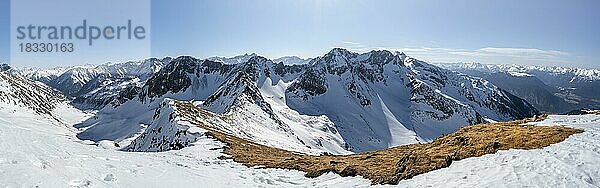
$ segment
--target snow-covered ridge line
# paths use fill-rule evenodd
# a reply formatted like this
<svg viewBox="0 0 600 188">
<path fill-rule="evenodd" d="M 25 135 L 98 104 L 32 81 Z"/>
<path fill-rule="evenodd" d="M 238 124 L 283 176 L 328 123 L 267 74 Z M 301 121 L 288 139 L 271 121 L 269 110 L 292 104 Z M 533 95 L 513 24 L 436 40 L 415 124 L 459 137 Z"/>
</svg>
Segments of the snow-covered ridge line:
<svg viewBox="0 0 600 188">
<path fill-rule="evenodd" d="M 506 90 L 528 101 L 540 111 L 559 114 L 582 108 L 600 109 L 600 74 L 600 69 L 582 68 L 551 67 L 537 66 L 528 66 L 505 64 L 494 65 L 474 63 L 439 63 L 438 66 L 465 74 L 480 77 L 486 79 Z"/>
<path fill-rule="evenodd" d="M 521 73 L 525 74 L 531 71 L 540 71 L 557 74 L 571 74 L 590 80 L 600 80 L 600 69 L 590 68 L 574 68 L 570 67 L 550 66 L 523 65 L 511 64 L 488 64 L 476 63 L 470 62 L 472 63 L 436 63 L 435 65 L 451 69 L 458 69 L 475 70 L 487 72 L 496 72 L 517 73 Z"/>
</svg>

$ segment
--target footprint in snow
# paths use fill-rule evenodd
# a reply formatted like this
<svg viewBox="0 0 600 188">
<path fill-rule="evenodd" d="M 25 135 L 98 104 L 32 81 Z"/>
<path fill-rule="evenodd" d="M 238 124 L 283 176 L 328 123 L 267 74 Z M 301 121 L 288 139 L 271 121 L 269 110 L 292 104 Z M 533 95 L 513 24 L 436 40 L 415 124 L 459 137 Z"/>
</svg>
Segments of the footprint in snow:
<svg viewBox="0 0 600 188">
<path fill-rule="evenodd" d="M 103 180 L 106 181 L 116 181 L 116 177 L 112 174 L 107 174 L 104 178 Z"/>
<path fill-rule="evenodd" d="M 113 165 L 109 164 L 105 164 L 106 167 L 109 168 L 117 168 Z"/>
<path fill-rule="evenodd" d="M 91 185 L 91 181 L 87 180 L 83 179 L 85 180 L 76 179 L 74 180 L 72 180 L 68 183 L 69 187 L 79 187 L 77 188 L 84 187 L 90 187 Z"/>
</svg>

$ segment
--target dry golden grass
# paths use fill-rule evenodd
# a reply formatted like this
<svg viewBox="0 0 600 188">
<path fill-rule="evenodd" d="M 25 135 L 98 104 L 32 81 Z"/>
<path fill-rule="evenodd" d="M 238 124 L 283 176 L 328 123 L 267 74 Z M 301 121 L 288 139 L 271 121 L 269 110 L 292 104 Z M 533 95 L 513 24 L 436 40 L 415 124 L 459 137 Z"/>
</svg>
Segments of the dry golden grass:
<svg viewBox="0 0 600 188">
<path fill-rule="evenodd" d="M 412 178 L 413 176 L 449 166 L 453 161 L 495 153 L 499 150 L 516 149 L 538 149 L 564 140 L 572 134 L 583 132 L 582 130 L 558 126 L 526 126 L 518 125 L 523 123 L 542 120 L 544 116 L 515 121 L 467 126 L 462 128 L 456 132 L 439 138 L 430 143 L 424 144 L 417 144 L 395 147 L 387 149 L 350 155 L 328 155 L 314 156 L 261 145 L 220 132 L 194 120 L 194 114 L 205 113 L 203 109 L 199 109 L 188 103 L 177 103 L 179 113 L 190 122 L 208 130 L 208 134 L 227 145 L 223 152 L 231 157 L 221 157 L 225 159 L 230 158 L 249 167 L 292 169 L 306 172 L 306 177 L 316 177 L 328 172 L 333 172 L 345 176 L 354 176 L 358 175 L 371 180 L 373 184 L 397 184 L 400 180 Z"/>
</svg>

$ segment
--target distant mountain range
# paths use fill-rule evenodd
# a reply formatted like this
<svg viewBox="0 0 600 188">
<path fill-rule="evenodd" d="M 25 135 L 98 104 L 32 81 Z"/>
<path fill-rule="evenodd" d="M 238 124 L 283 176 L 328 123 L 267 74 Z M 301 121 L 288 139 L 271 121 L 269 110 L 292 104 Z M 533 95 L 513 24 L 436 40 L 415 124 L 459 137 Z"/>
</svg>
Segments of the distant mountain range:
<svg viewBox="0 0 600 188">
<path fill-rule="evenodd" d="M 573 68 L 557 67 L 531 66 L 511 65 L 507 64 L 501 65 L 493 65 L 473 63 L 455 63 L 453 64 L 435 64 L 437 65 L 452 70 L 473 76 L 481 77 L 510 92 L 521 98 L 525 99 L 540 111 L 552 113 L 563 113 L 583 108 L 596 109 L 600 109 L 600 70 L 596 69 Z"/>
</svg>

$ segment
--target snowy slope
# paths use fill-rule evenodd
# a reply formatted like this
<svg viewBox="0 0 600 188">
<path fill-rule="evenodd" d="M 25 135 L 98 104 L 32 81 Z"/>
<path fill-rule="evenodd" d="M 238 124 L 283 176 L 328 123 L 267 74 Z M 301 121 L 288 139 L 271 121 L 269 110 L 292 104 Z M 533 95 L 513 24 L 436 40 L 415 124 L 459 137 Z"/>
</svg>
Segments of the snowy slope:
<svg viewBox="0 0 600 188">
<path fill-rule="evenodd" d="M 201 137 L 200 133 L 193 132 L 189 131 L 191 127 L 180 123 L 180 119 L 177 114 L 176 109 L 173 105 L 174 101 L 166 99 L 159 106 L 155 111 L 153 116 L 153 120 L 143 133 L 135 138 L 135 140 L 124 149 L 130 151 L 136 151 L 155 152 L 181 149 L 188 146 L 192 143 L 197 141 L 198 137 Z"/>
</svg>

